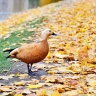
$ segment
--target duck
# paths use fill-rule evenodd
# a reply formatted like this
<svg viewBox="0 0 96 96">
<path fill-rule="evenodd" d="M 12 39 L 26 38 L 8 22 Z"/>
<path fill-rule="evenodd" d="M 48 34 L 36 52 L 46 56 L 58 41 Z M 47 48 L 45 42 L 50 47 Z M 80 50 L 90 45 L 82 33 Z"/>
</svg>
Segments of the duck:
<svg viewBox="0 0 96 96">
<path fill-rule="evenodd" d="M 34 74 L 31 69 L 32 69 L 32 65 L 35 63 L 42 61 L 47 55 L 49 51 L 49 45 L 47 40 L 49 36 L 53 35 L 57 35 L 55 33 L 51 31 L 52 30 L 48 28 L 44 30 L 43 29 L 41 36 L 41 41 L 39 43 L 35 42 L 33 42 L 29 44 L 23 45 L 19 47 L 14 49 L 15 48 L 7 50 L 4 52 L 9 52 L 9 55 L 5 58 L 15 58 L 20 60 L 21 61 L 26 63 L 27 65 L 28 74 L 31 76 L 35 75 Z"/>
</svg>

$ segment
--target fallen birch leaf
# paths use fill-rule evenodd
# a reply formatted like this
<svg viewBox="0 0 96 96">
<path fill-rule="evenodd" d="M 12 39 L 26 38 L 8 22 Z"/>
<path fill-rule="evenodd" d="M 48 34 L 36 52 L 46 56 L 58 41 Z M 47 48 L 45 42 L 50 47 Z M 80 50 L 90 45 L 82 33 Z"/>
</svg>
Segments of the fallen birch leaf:
<svg viewBox="0 0 96 96">
<path fill-rule="evenodd" d="M 17 73 L 16 76 L 22 79 L 26 78 L 28 75 L 29 74 L 23 74 Z"/>
<path fill-rule="evenodd" d="M 0 80 L 7 80 L 14 77 L 10 76 L 0 76 Z"/>
<path fill-rule="evenodd" d="M 55 92 L 50 96 L 61 96 L 59 92 L 57 91 Z"/>
<path fill-rule="evenodd" d="M 28 95 L 26 94 L 31 94 L 31 91 L 28 89 L 24 89 L 22 93 L 23 94 Z"/>
<path fill-rule="evenodd" d="M 21 94 L 16 94 L 13 96 L 24 96 Z"/>
<path fill-rule="evenodd" d="M 27 88 L 33 88 L 31 89 L 40 88 L 44 85 L 41 84 L 39 84 L 31 85 L 33 84 L 28 84 Z"/>
<path fill-rule="evenodd" d="M 48 74 L 55 74 L 54 71 L 48 71 Z"/>
<path fill-rule="evenodd" d="M 4 92 L 0 95 L 3 96 L 14 96 L 16 94 L 13 92 Z"/>
<path fill-rule="evenodd" d="M 0 87 L 0 92 L 11 92 L 13 90 L 9 88 Z"/>
<path fill-rule="evenodd" d="M 43 90 L 37 91 L 37 96 L 49 96 L 47 94 L 47 90 L 45 89 L 41 89 Z"/>
<path fill-rule="evenodd" d="M 15 82 L 14 85 L 17 86 L 23 86 L 25 83 L 21 81 L 19 82 Z"/>
</svg>

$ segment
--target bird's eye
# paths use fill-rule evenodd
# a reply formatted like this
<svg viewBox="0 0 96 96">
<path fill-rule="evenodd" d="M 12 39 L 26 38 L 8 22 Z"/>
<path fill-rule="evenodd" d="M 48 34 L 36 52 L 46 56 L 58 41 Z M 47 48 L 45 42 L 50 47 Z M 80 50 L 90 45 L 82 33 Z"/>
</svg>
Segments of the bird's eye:
<svg viewBox="0 0 96 96">
<path fill-rule="evenodd" d="M 48 31 L 51 32 L 51 30 Z"/>
</svg>

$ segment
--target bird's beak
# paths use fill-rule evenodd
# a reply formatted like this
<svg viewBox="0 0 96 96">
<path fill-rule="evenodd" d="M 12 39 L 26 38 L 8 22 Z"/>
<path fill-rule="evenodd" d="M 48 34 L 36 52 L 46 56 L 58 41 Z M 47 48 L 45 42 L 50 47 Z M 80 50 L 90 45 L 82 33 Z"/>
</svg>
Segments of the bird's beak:
<svg viewBox="0 0 96 96">
<path fill-rule="evenodd" d="M 58 34 L 55 34 L 54 32 L 51 34 L 56 36 Z"/>
</svg>

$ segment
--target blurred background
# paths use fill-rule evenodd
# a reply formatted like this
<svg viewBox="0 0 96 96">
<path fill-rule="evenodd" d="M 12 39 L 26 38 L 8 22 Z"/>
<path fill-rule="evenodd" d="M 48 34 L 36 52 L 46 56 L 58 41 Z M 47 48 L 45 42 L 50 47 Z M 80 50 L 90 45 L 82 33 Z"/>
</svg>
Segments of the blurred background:
<svg viewBox="0 0 96 96">
<path fill-rule="evenodd" d="M 17 12 L 22 12 L 29 9 L 35 8 L 41 6 L 43 6 L 54 2 L 61 1 L 59 0 L 0 0 L 0 21 L 2 21 L 12 14 L 19 13 Z"/>
</svg>

